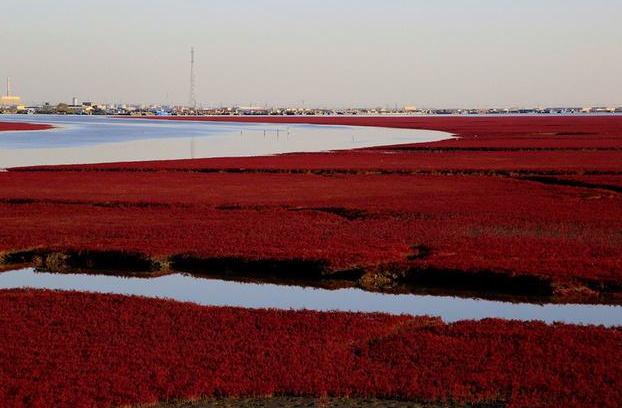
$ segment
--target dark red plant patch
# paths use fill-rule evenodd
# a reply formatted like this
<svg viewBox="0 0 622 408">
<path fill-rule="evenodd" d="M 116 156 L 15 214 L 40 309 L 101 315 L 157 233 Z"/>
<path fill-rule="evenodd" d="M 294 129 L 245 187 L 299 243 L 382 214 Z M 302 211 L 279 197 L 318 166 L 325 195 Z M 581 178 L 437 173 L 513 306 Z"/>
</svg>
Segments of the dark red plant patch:
<svg viewBox="0 0 622 408">
<path fill-rule="evenodd" d="M 44 130 L 53 128 L 53 126 L 44 124 L 21 123 L 17 122 L 0 122 L 0 131 L 21 131 Z"/>
<path fill-rule="evenodd" d="M 74 408 L 122 406 L 153 403 L 174 399 L 192 399 L 211 396 L 348 396 L 390 398 L 426 402 L 482 403 L 499 401 L 510 407 L 618 407 L 622 398 L 620 368 L 622 357 L 622 332 L 618 329 L 495 320 L 446 324 L 435 318 L 343 313 L 300 312 L 209 307 L 125 296 L 29 290 L 0 290 L 0 401 L 5 408 Z"/>
</svg>

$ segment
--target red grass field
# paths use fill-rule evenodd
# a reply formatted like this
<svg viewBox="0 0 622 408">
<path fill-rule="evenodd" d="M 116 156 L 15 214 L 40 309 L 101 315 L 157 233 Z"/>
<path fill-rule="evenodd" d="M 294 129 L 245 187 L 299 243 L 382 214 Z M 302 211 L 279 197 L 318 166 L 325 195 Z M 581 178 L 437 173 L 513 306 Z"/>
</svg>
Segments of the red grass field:
<svg viewBox="0 0 622 408">
<path fill-rule="evenodd" d="M 429 144 L 385 147 L 352 151 L 253 158 L 197 160 L 13 169 L 0 175 L 0 271 L 16 263 L 30 262 L 53 269 L 108 268 L 254 268 L 256 273 L 282 263 L 290 279 L 307 278 L 310 270 L 332 277 L 345 271 L 362 286 L 381 291 L 401 283 L 452 288 L 457 280 L 467 287 L 583 301 L 618 302 L 622 299 L 622 126 L 621 116 L 581 117 L 292 118 L 209 118 L 213 120 L 295 121 L 435 129 L 453 132 L 461 138 Z M 426 402 L 498 403 L 512 407 L 619 407 L 622 400 L 622 332 L 618 329 L 492 320 L 446 324 L 435 318 L 335 313 L 268 311 L 201 307 L 189 304 L 118 296 L 5 289 L 0 295 L 0 405 L 7 408 L 104 407 L 155 403 L 169 399 L 192 399 L 207 396 L 256 396 L 287 395 L 395 398 Z"/>
<path fill-rule="evenodd" d="M 431 174 L 461 173 L 466 174 L 480 173 L 495 174 L 538 174 L 547 175 L 568 174 L 622 175 L 622 148 L 614 150 L 570 150 L 558 149 L 551 151 L 485 151 L 429 149 L 425 150 L 406 150 L 405 148 L 381 149 L 372 149 L 326 153 L 287 154 L 275 156 L 240 158 L 225 158 L 105 164 L 40 167 L 35 170 L 110 171 L 182 171 L 277 172 L 366 173 Z"/>
<path fill-rule="evenodd" d="M 466 273 L 490 271 L 498 274 L 536 276 L 552 280 L 559 285 L 572 286 L 622 283 L 622 255 L 620 199 L 616 193 L 497 177 L 465 176 L 350 175 L 325 176 L 302 174 L 215 174 L 169 172 L 147 173 L 55 172 L 45 173 L 9 172 L 0 174 L 0 217 L 3 227 L 0 249 L 8 252 L 36 248 L 52 251 L 80 251 L 91 250 L 133 252 L 157 259 L 186 255 L 201 259 L 234 258 L 253 260 L 298 260 L 326 263 L 328 274 L 358 267 L 373 272 L 384 265 L 403 270 L 407 280 L 422 270 L 457 270 Z M 412 247 L 426 247 L 426 256 L 412 257 Z"/>
<path fill-rule="evenodd" d="M 435 143 L 310 154 L 292 154 L 268 157 L 189 160 L 15 169 L 0 175 L 0 221 L 3 225 L 0 252 L 9 253 L 35 249 L 40 252 L 117 251 L 136 253 L 164 264 L 183 256 L 213 262 L 220 260 L 305 262 L 320 265 L 324 274 L 358 270 L 360 283 L 396 281 L 405 282 L 467 280 L 479 277 L 533 279 L 535 285 L 559 298 L 618 302 L 622 297 L 622 116 L 576 117 L 546 117 L 322 118 L 318 117 L 206 118 L 210 120 L 261 120 L 431 128 L 460 133 L 458 139 Z"/>
<path fill-rule="evenodd" d="M 424 402 L 482 403 L 489 402 L 507 403 L 507 407 L 618 407 L 622 399 L 620 365 L 622 358 L 622 332 L 618 329 L 492 320 L 446 324 L 435 318 L 362 314 L 248 310 L 233 308 L 216 308 L 122 296 L 27 290 L 0 291 L 0 400 L 5 408 L 75 408 L 121 406 L 153 403 L 170 399 L 193 399 L 208 396 L 268 396 L 272 395 L 355 396 L 405 399 Z"/>
<path fill-rule="evenodd" d="M 0 131 L 13 131 L 36 130 L 44 130 L 54 128 L 50 125 L 40 124 L 23 123 L 11 122 L 4 122 L 0 121 Z"/>
</svg>

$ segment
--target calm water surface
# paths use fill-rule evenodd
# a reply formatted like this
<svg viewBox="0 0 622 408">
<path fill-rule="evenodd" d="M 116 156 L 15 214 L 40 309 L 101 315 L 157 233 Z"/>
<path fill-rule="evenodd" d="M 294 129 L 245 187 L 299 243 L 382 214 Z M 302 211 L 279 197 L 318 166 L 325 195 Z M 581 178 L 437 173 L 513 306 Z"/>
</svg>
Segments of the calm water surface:
<svg viewBox="0 0 622 408">
<path fill-rule="evenodd" d="M 622 306 L 594 305 L 575 305 L 514 303 L 442 296 L 378 294 L 357 289 L 331 290 L 278 285 L 245 283 L 193 277 L 182 274 L 177 274 L 154 278 L 129 278 L 101 275 L 67 274 L 56 274 L 36 272 L 32 269 L 0 273 L 0 289 L 19 288 L 32 288 L 70 290 L 143 296 L 193 302 L 204 305 L 231 306 L 254 308 L 303 309 L 329 311 L 382 312 L 392 314 L 428 315 L 442 317 L 445 322 L 452 322 L 468 319 L 501 318 L 528 321 L 537 320 L 549 323 L 557 322 L 592 325 L 622 326 Z"/>
<path fill-rule="evenodd" d="M 0 168 L 33 165 L 94 163 L 109 162 L 222 157 L 239 157 L 298 152 L 313 152 L 443 140 L 451 137 L 448 133 L 436 131 L 364 127 L 294 124 L 290 125 L 278 124 L 181 121 L 171 121 L 93 116 L 21 115 L 2 115 L 0 120 L 52 124 L 56 129 L 38 131 L 0 132 Z"/>
</svg>

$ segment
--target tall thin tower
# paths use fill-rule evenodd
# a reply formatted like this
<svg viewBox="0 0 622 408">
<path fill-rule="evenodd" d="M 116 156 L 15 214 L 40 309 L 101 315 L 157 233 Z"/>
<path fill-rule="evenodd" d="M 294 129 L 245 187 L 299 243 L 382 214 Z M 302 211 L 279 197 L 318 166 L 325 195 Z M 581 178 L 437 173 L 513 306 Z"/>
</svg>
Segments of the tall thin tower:
<svg viewBox="0 0 622 408">
<path fill-rule="evenodd" d="M 195 71 L 194 67 L 195 61 L 195 54 L 194 47 L 191 47 L 191 56 L 190 79 L 190 89 L 189 102 L 189 106 L 193 108 L 196 108 L 197 102 L 196 103 L 195 84 Z"/>
<path fill-rule="evenodd" d="M 10 97 L 11 95 L 11 84 L 10 77 L 7 77 L 7 96 Z"/>
</svg>

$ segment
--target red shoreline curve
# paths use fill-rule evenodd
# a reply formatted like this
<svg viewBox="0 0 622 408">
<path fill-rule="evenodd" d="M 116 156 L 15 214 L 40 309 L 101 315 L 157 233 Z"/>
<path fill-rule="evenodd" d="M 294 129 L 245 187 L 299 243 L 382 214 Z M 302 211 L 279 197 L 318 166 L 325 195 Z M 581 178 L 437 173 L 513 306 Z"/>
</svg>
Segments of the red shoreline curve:
<svg viewBox="0 0 622 408">
<path fill-rule="evenodd" d="M 570 127 L 575 129 L 574 133 L 585 133 L 598 127 L 599 134 L 610 134 L 619 130 L 622 123 L 622 115 L 568 116 L 470 116 L 425 116 L 419 117 L 403 116 L 118 116 L 114 118 L 160 120 L 252 123 L 299 124 L 361 126 L 431 130 L 448 132 L 464 137 L 531 133 L 536 132 L 566 130 Z"/>
<path fill-rule="evenodd" d="M 37 124 L 21 122 L 4 122 L 0 121 L 0 131 L 29 131 L 42 130 L 46 130 L 54 128 L 54 126 L 46 124 Z"/>
</svg>

